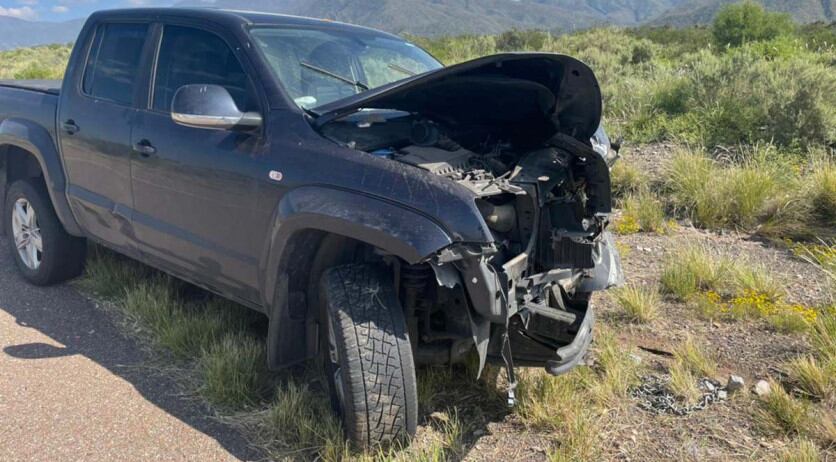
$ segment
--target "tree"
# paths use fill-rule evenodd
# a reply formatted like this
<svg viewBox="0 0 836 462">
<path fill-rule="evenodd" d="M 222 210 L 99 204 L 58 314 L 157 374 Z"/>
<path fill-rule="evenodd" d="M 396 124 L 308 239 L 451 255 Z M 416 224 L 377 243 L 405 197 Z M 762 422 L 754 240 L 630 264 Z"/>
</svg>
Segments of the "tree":
<svg viewBox="0 0 836 462">
<path fill-rule="evenodd" d="M 753 1 L 748 0 L 740 3 L 725 6 L 718 12 L 712 27 L 712 32 L 717 43 L 722 46 L 739 46 L 747 42 L 769 40 L 782 35 L 790 33 L 794 28 L 794 23 L 788 14 L 768 12 L 760 4 Z"/>
</svg>

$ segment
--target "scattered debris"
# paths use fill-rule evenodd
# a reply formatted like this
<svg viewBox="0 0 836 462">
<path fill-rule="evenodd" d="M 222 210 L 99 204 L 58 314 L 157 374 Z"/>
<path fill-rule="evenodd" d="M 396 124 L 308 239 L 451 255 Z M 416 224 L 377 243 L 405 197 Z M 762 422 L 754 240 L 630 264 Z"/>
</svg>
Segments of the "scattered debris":
<svg viewBox="0 0 836 462">
<path fill-rule="evenodd" d="M 671 352 L 655 348 L 649 347 L 647 347 L 639 345 L 638 348 L 649 353 L 651 353 L 657 355 L 669 357 L 673 357 L 673 353 Z"/>
<path fill-rule="evenodd" d="M 771 391 L 770 383 L 765 380 L 759 380 L 753 388 L 753 393 L 759 396 L 767 396 Z"/>
<path fill-rule="evenodd" d="M 647 375 L 642 378 L 642 383 L 631 391 L 631 396 L 638 401 L 638 407 L 656 414 L 671 414 L 679 416 L 684 416 L 696 411 L 705 409 L 709 404 L 726 398 L 727 393 L 720 388 L 720 383 L 709 378 L 700 378 L 699 387 L 704 393 L 694 405 L 682 405 L 670 391 L 670 376 Z"/>
<path fill-rule="evenodd" d="M 630 353 L 629 356 L 630 360 L 632 360 L 634 364 L 639 365 L 643 362 L 642 358 L 636 354 Z"/>
<path fill-rule="evenodd" d="M 743 378 L 739 376 L 735 375 L 730 375 L 726 386 L 726 390 L 730 393 L 734 393 L 741 390 L 745 387 L 745 382 Z"/>
</svg>

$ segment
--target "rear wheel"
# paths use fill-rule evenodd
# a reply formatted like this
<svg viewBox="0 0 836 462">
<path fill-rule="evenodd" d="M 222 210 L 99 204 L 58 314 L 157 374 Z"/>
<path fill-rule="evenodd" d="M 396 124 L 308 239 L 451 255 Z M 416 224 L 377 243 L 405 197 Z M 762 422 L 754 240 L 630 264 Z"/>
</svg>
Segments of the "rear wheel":
<svg viewBox="0 0 836 462">
<path fill-rule="evenodd" d="M 85 240 L 67 234 L 56 215 L 43 182 L 35 180 L 20 180 L 11 185 L 6 196 L 7 201 L 4 208 L 6 228 L 13 257 L 24 278 L 34 285 L 48 285 L 64 281 L 79 275 L 83 269 L 86 251 Z"/>
<path fill-rule="evenodd" d="M 414 435 L 417 425 L 417 393 L 414 363 L 404 315 L 393 288 L 391 278 L 382 266 L 363 264 L 352 264 L 332 268 L 323 275 L 320 286 L 321 296 L 324 306 L 322 324 L 324 328 L 322 354 L 335 408 L 341 414 L 348 437 L 357 446 L 367 448 L 410 439 Z"/>
</svg>

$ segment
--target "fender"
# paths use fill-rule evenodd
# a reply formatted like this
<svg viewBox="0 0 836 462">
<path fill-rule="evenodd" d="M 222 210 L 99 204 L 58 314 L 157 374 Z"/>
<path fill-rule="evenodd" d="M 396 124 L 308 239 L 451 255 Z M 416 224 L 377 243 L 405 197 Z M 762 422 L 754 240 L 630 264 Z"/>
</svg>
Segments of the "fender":
<svg viewBox="0 0 836 462">
<path fill-rule="evenodd" d="M 39 124 L 26 119 L 10 118 L 0 122 L 0 147 L 13 146 L 29 152 L 33 155 L 39 164 L 43 173 L 49 195 L 57 215 L 63 226 L 70 235 L 82 236 L 82 232 L 72 213 L 65 194 L 66 188 L 66 178 L 61 161 L 52 136 L 49 131 Z M 5 203 L 5 184 L 0 191 L 0 205 Z M 0 216 L 0 226 L 4 218 Z"/>
<path fill-rule="evenodd" d="M 329 186 L 305 186 L 288 192 L 281 200 L 275 212 L 270 238 L 260 272 L 263 276 L 262 292 L 270 321 L 268 335 L 268 360 L 271 367 L 282 367 L 306 359 L 310 347 L 305 320 L 290 316 L 288 305 L 289 297 L 287 268 L 303 266 L 303 262 L 290 261 L 293 250 L 289 244 L 292 238 L 299 233 L 324 232 L 340 235 L 369 244 L 401 258 L 411 264 L 420 262 L 454 242 L 446 230 L 431 218 L 401 205 L 372 196 Z"/>
</svg>

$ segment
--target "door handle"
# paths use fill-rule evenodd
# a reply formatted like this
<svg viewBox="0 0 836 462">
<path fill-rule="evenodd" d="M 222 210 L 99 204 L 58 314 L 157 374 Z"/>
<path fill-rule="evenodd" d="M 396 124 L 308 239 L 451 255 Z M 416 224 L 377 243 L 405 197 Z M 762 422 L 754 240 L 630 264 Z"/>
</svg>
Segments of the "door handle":
<svg viewBox="0 0 836 462">
<path fill-rule="evenodd" d="M 62 123 L 62 129 L 67 133 L 71 135 L 74 134 L 80 130 L 79 126 L 71 119 L 69 119 Z"/>
<path fill-rule="evenodd" d="M 152 145 L 150 141 L 146 139 L 143 139 L 133 145 L 133 150 L 138 153 L 144 158 L 148 158 L 154 156 L 157 152 L 156 148 Z"/>
</svg>

